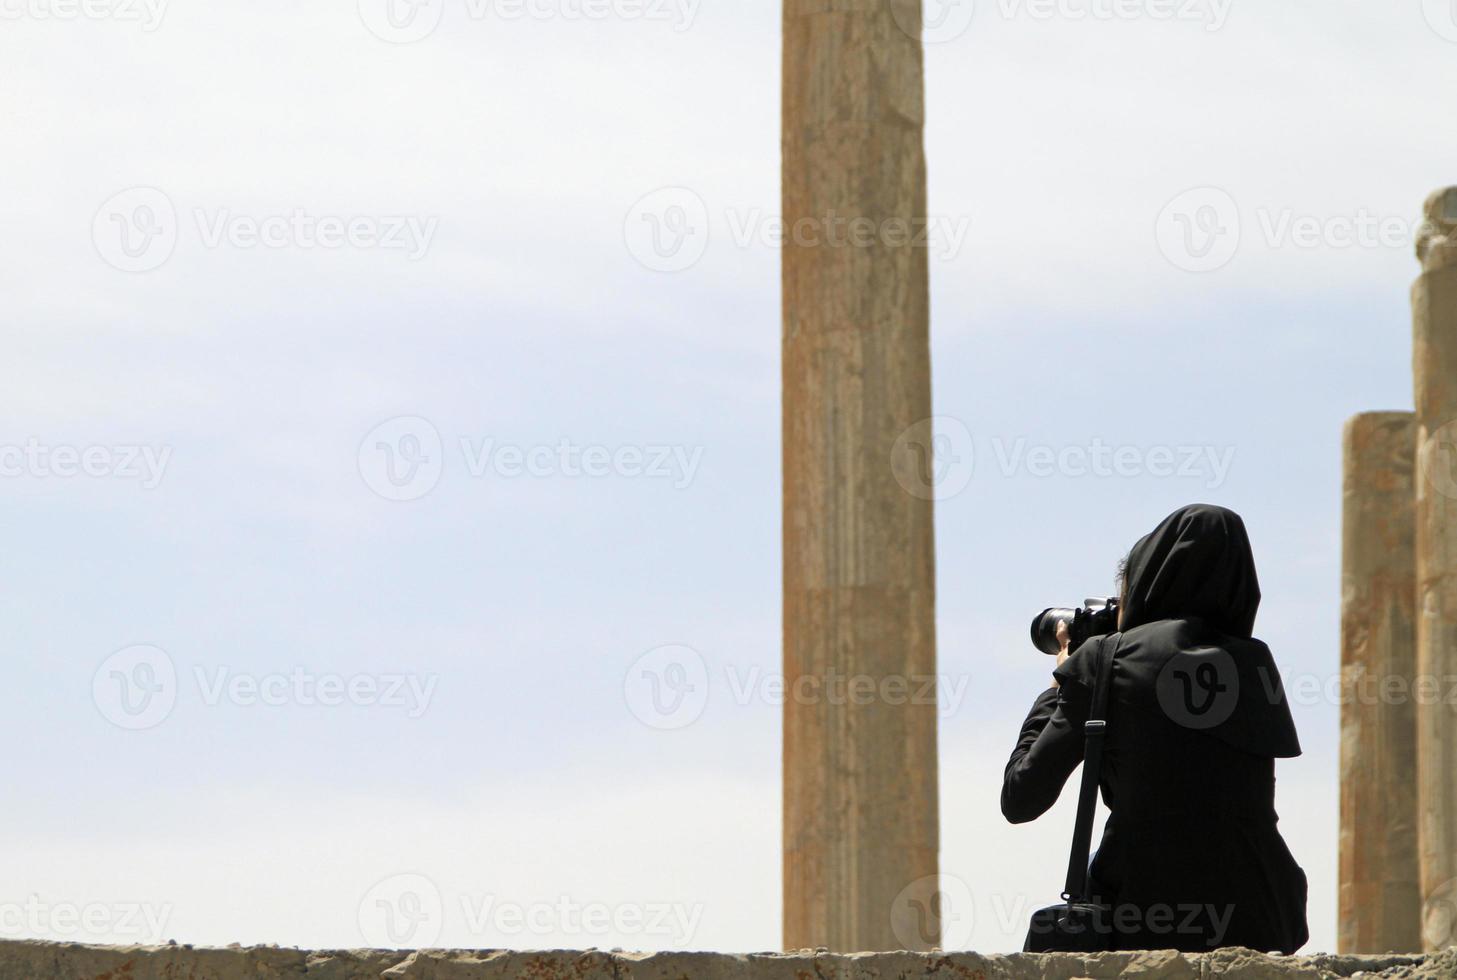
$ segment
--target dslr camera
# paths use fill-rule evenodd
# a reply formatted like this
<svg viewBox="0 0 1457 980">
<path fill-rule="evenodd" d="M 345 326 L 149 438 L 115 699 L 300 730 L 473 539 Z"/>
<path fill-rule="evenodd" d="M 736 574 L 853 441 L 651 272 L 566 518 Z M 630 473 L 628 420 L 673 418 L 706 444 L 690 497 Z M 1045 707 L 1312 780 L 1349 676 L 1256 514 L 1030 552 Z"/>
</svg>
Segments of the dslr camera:
<svg viewBox="0 0 1457 980">
<path fill-rule="evenodd" d="M 1119 600 L 1115 596 L 1103 599 L 1088 598 L 1080 608 L 1051 607 L 1036 616 L 1032 622 L 1030 632 L 1033 645 L 1044 654 L 1056 656 L 1061 650 L 1056 635 L 1058 621 L 1066 622 L 1070 637 L 1069 652 L 1075 652 L 1083 642 L 1092 637 L 1109 634 L 1117 630 Z"/>
</svg>

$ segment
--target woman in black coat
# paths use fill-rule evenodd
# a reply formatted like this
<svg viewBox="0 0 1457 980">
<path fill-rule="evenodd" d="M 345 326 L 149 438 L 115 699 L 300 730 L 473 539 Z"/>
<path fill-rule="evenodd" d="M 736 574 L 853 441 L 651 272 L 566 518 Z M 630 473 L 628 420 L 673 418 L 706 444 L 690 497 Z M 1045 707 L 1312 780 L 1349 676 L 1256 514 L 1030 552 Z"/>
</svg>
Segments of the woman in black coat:
<svg viewBox="0 0 1457 980">
<path fill-rule="evenodd" d="M 1111 906 L 1112 948 L 1201 950 L 1235 945 L 1291 954 L 1307 941 L 1306 878 L 1276 828 L 1274 760 L 1300 755 L 1297 736 L 1271 652 L 1251 636 L 1260 595 L 1249 539 L 1239 516 L 1223 508 L 1200 505 L 1180 509 L 1134 546 L 1125 564 L 1118 633 L 1088 640 L 1069 656 L 1065 644 L 1052 687 L 1038 695 L 1005 772 L 1000 806 L 1011 823 L 1031 821 L 1048 810 L 1084 754 L 1083 729 L 1098 669 L 1112 669 L 1100 790 L 1110 813 L 1091 868 L 1091 884 L 1099 902 Z"/>
</svg>

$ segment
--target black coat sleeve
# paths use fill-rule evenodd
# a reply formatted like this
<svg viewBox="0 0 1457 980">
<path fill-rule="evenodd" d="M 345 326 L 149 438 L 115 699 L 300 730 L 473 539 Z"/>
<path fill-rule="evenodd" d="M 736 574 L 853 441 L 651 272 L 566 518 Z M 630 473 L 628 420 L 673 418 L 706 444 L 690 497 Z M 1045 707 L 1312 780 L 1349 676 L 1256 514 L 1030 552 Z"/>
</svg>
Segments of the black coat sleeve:
<svg viewBox="0 0 1457 980">
<path fill-rule="evenodd" d="M 1024 723 L 1017 744 L 1005 769 L 1001 800 L 1002 815 L 1011 823 L 1021 823 L 1033 820 L 1045 813 L 1056 801 L 1069 776 L 1082 761 L 1084 752 L 1083 724 L 1088 715 L 1090 698 L 1086 689 L 1065 681 L 1059 689 L 1049 688 L 1037 697 Z"/>
</svg>

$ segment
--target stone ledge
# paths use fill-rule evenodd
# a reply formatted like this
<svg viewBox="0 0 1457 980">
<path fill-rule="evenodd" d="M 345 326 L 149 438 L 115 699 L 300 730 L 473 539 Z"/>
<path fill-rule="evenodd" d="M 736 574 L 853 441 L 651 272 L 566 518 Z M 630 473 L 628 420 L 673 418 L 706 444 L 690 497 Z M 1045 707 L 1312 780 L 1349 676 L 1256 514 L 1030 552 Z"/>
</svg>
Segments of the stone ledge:
<svg viewBox="0 0 1457 980">
<path fill-rule="evenodd" d="M 160 947 L 94 946 L 35 941 L 0 941 L 0 980 L 373 980 L 911 980 L 1078 980 L 1084 978 L 1136 977 L 1140 980 L 1207 980 L 1211 978 L 1329 980 L 1360 977 L 1364 980 L 1450 980 L 1457 977 L 1457 948 L 1428 956 L 1269 956 L 1238 948 L 1207 954 L 1182 954 L 1170 951 L 1094 954 L 859 953 L 843 954 L 809 951 L 782 954 L 636 953 L 596 951 L 387 951 L 377 950 L 309 951 L 271 947 L 196 948 L 177 944 Z"/>
</svg>

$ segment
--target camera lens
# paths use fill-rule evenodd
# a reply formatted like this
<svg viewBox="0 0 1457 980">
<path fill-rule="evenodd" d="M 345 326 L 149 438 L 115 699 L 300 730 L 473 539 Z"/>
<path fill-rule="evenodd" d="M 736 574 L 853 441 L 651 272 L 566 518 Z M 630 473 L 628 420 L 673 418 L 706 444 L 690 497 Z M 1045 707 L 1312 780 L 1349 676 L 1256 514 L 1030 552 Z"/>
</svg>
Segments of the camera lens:
<svg viewBox="0 0 1457 980">
<path fill-rule="evenodd" d="M 1051 607 L 1034 617 L 1031 624 L 1030 635 L 1034 647 L 1045 654 L 1055 656 L 1061 651 L 1056 635 L 1058 622 L 1063 621 L 1071 625 L 1075 618 L 1077 611 L 1071 608 Z"/>
</svg>

